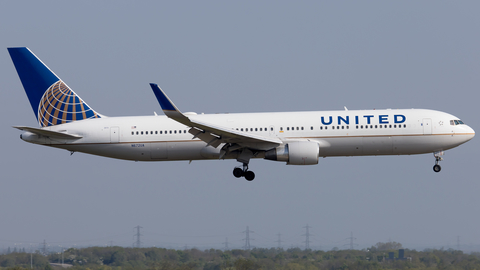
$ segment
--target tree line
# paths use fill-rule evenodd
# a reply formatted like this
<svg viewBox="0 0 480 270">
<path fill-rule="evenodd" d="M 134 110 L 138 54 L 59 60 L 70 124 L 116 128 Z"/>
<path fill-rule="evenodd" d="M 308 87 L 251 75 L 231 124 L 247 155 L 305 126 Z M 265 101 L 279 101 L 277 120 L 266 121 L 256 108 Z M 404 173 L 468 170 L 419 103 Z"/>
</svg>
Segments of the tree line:
<svg viewBox="0 0 480 270">
<path fill-rule="evenodd" d="M 295 248 L 286 249 L 272 248 L 257 248 L 250 250 L 235 249 L 222 251 L 217 249 L 201 250 L 196 249 L 178 250 L 152 247 L 148 248 L 102 247 L 91 247 L 78 249 L 72 248 L 65 251 L 63 257 L 65 263 L 73 265 L 70 269 L 75 270 L 112 270 L 153 269 L 158 270 L 169 269 L 230 270 L 259 269 L 265 270 L 276 269 L 284 270 L 349 269 L 468 269 L 480 269 L 480 252 L 467 254 L 461 251 L 452 249 L 438 249 L 418 251 L 411 249 L 398 250 L 402 245 L 394 242 L 379 243 L 367 249 L 359 250 L 334 250 L 326 251 Z M 30 269 L 31 254 L 13 252 L 9 254 L 0 255 L 0 269 Z M 49 263 L 62 263 L 62 253 L 53 253 L 46 256 L 39 254 L 32 254 L 34 269 L 52 269 Z"/>
</svg>

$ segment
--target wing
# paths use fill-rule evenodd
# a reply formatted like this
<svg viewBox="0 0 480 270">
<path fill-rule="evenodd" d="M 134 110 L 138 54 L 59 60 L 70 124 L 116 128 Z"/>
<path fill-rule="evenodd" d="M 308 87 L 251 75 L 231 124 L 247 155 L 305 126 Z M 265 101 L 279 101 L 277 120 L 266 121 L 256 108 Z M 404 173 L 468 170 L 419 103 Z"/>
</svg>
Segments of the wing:
<svg viewBox="0 0 480 270">
<path fill-rule="evenodd" d="M 192 128 L 188 131 L 195 136 L 193 138 L 198 138 L 210 145 L 216 148 L 222 143 L 235 143 L 243 147 L 259 150 L 267 150 L 278 146 L 282 144 L 281 140 L 277 138 L 267 137 L 238 131 L 231 128 L 211 123 L 204 122 L 193 117 L 190 117 L 182 113 L 167 96 L 164 91 L 159 88 L 157 84 L 150 83 L 150 85 L 162 109 L 167 116 L 167 117 Z"/>
</svg>

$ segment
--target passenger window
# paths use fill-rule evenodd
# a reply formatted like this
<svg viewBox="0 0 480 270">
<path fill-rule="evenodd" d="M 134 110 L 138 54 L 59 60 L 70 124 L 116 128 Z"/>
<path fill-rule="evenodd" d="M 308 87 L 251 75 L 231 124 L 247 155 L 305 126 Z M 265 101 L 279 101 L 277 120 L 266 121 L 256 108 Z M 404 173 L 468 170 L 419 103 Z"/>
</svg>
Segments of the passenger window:
<svg viewBox="0 0 480 270">
<path fill-rule="evenodd" d="M 389 125 L 389 128 L 392 128 L 392 125 Z"/>
<path fill-rule="evenodd" d="M 253 131 L 253 128 L 250 128 L 250 131 Z"/>
<path fill-rule="evenodd" d="M 360 127 L 356 126 L 356 130 L 357 129 Z"/>
<path fill-rule="evenodd" d="M 172 134 L 172 130 L 170 130 L 169 133 Z"/>
<path fill-rule="evenodd" d="M 346 128 L 344 127 L 346 126 L 342 126 L 342 129 Z"/>
<path fill-rule="evenodd" d="M 243 131 L 243 128 L 241 128 L 241 131 Z"/>
<path fill-rule="evenodd" d="M 158 134 L 158 131 L 155 131 L 155 134 Z"/>
<path fill-rule="evenodd" d="M 328 126 L 325 126 L 325 130 L 329 129 L 328 128 Z"/>
<path fill-rule="evenodd" d="M 313 130 L 313 126 L 311 126 L 311 130 Z"/>
<path fill-rule="evenodd" d="M 376 128 L 378 128 L 376 124 L 375 127 Z"/>
<path fill-rule="evenodd" d="M 363 125 L 359 126 L 362 128 L 360 129 L 363 129 Z"/>
<path fill-rule="evenodd" d="M 394 125 L 394 129 L 395 128 L 398 126 Z"/>
<path fill-rule="evenodd" d="M 280 131 L 283 131 L 283 127 L 280 127 Z"/>
<path fill-rule="evenodd" d="M 258 131 L 257 127 L 256 129 L 255 127 L 255 131 Z"/>
<path fill-rule="evenodd" d="M 299 130 L 299 127 L 296 127 L 296 130 Z"/>
<path fill-rule="evenodd" d="M 406 124 L 404 124 L 404 128 L 406 128 Z"/>
<path fill-rule="evenodd" d="M 260 131 L 262 131 L 262 128 L 260 128 Z"/>
<path fill-rule="evenodd" d="M 132 135 L 134 135 L 134 132 L 132 130 Z"/>
<path fill-rule="evenodd" d="M 164 132 L 160 131 L 160 135 L 161 134 Z"/>
<path fill-rule="evenodd" d="M 349 126 L 345 127 L 348 129 L 349 129 Z"/>
<path fill-rule="evenodd" d="M 287 131 L 291 130 L 289 129 L 291 128 L 287 127 Z"/>
<path fill-rule="evenodd" d="M 365 128 L 368 129 L 368 125 L 366 125 Z"/>
<path fill-rule="evenodd" d="M 143 135 L 143 131 L 141 131 L 141 135 Z"/>
<path fill-rule="evenodd" d="M 321 125 L 320 130 L 323 130 L 323 127 Z"/>
<path fill-rule="evenodd" d="M 304 127 L 301 127 L 301 130 L 304 130 Z"/>
</svg>

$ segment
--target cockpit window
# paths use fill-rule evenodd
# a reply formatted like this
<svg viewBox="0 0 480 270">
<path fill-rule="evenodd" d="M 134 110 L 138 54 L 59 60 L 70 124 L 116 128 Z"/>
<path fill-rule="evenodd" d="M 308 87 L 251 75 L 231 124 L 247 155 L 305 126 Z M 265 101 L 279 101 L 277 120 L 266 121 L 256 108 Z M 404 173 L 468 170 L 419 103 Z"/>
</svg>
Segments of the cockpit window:
<svg viewBox="0 0 480 270">
<path fill-rule="evenodd" d="M 460 120 L 450 120 L 450 125 L 464 125 L 464 122 Z"/>
</svg>

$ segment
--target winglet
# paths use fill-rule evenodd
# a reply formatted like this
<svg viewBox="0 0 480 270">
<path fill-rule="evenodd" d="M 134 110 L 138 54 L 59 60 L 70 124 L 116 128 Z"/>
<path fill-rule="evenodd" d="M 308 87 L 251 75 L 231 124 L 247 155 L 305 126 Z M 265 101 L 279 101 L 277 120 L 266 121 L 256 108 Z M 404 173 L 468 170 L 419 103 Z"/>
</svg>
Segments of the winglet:
<svg viewBox="0 0 480 270">
<path fill-rule="evenodd" d="M 168 97 L 164 92 L 158 85 L 154 83 L 150 83 L 150 85 L 162 109 L 167 117 L 171 118 L 185 125 L 190 126 L 191 126 L 191 123 L 188 117 L 183 114 L 174 104 Z"/>
<path fill-rule="evenodd" d="M 158 85 L 153 83 L 150 83 L 150 85 L 160 105 L 164 111 L 176 111 L 180 112 L 178 109 Z"/>
</svg>

